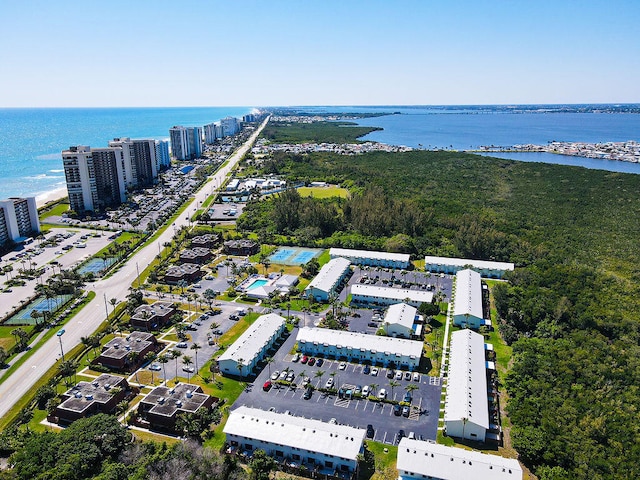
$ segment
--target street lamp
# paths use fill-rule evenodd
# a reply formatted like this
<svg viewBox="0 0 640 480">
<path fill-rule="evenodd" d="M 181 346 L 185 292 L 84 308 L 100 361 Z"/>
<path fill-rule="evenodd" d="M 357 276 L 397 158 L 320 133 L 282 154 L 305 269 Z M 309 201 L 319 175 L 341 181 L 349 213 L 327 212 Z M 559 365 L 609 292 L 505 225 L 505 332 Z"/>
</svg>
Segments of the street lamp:
<svg viewBox="0 0 640 480">
<path fill-rule="evenodd" d="M 56 334 L 59 339 L 61 354 L 62 359 L 64 362 L 64 354 L 62 342 L 62 336 L 64 335 L 65 331 L 64 329 L 60 329 Z"/>
</svg>

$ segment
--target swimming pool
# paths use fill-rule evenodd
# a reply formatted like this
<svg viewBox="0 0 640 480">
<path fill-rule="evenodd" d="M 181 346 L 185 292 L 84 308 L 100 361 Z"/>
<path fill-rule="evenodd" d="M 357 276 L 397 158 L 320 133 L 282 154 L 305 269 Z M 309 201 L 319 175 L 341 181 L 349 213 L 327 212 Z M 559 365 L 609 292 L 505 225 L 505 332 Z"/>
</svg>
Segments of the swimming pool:
<svg viewBox="0 0 640 480">
<path fill-rule="evenodd" d="M 256 279 L 248 285 L 245 289 L 247 291 L 266 285 L 269 281 L 265 279 Z"/>
</svg>

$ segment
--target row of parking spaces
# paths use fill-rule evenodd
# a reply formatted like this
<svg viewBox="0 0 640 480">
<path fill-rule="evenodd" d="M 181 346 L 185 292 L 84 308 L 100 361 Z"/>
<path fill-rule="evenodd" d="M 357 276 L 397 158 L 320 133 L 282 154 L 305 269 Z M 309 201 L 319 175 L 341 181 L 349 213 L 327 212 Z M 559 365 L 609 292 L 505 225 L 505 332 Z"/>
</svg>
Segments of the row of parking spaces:
<svg viewBox="0 0 640 480">
<path fill-rule="evenodd" d="M 373 367 L 366 365 L 337 360 L 308 357 L 306 361 L 304 356 L 298 358 L 300 366 L 305 365 L 311 367 L 321 367 L 328 370 L 334 369 L 341 371 L 359 373 L 375 377 L 379 376 L 388 378 L 390 380 L 400 380 L 416 382 L 421 382 L 422 375 L 418 372 L 412 372 L 405 370 L 386 367 Z M 289 360 L 293 363 L 297 363 L 295 355 Z"/>
</svg>

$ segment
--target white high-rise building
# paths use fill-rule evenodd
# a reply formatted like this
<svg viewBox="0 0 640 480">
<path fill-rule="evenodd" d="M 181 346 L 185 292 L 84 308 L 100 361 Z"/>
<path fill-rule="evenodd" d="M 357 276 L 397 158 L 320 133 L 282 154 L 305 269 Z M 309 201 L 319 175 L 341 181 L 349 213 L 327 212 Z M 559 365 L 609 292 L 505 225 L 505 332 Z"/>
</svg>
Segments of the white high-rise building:
<svg viewBox="0 0 640 480">
<path fill-rule="evenodd" d="M 132 140 L 126 136 L 122 138 L 116 138 L 108 143 L 110 147 L 118 147 L 122 149 L 121 162 L 127 188 L 142 188 L 152 186 L 157 178 L 158 169 L 156 155 L 156 148 L 155 141 L 151 139 L 137 139 Z"/>
<path fill-rule="evenodd" d="M 178 160 L 188 160 L 201 157 L 203 148 L 202 141 L 202 127 L 189 127 L 175 126 L 170 129 L 171 153 Z"/>
<path fill-rule="evenodd" d="M 205 143 L 209 144 L 213 144 L 218 137 L 215 123 L 211 123 L 204 126 Z"/>
<path fill-rule="evenodd" d="M 220 122 L 223 132 L 223 136 L 230 136 L 234 135 L 240 131 L 240 126 L 237 118 L 233 117 L 225 117 Z"/>
<path fill-rule="evenodd" d="M 36 234 L 40 232 L 40 225 L 35 197 L 19 198 L 14 197 L 0 201 L 0 245 L 5 245 L 10 242 L 18 242 L 32 234 Z"/>
</svg>

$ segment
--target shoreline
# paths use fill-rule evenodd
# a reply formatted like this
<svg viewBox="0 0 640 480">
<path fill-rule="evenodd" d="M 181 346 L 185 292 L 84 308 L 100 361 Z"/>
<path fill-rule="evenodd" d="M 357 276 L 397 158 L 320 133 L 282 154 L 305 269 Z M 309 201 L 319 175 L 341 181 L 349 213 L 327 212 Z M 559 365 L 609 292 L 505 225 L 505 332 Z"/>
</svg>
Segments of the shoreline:
<svg viewBox="0 0 640 480">
<path fill-rule="evenodd" d="M 37 208 L 41 208 L 46 204 L 53 201 L 62 199 L 68 196 L 67 187 L 60 187 L 60 188 L 36 195 L 36 202 Z"/>
</svg>

